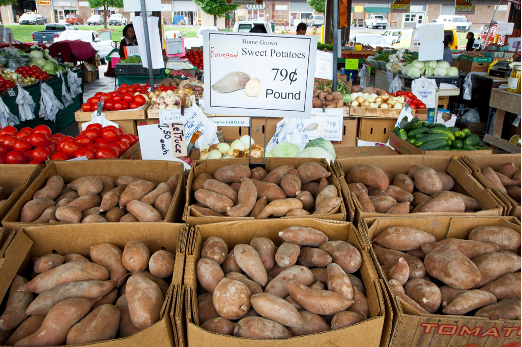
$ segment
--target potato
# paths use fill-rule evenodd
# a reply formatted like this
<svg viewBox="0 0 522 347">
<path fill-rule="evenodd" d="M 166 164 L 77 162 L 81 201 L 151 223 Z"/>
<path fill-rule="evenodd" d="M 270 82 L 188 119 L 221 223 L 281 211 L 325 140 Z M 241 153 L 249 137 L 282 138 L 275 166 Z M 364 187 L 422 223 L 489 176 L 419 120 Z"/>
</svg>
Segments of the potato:
<svg viewBox="0 0 522 347">
<path fill-rule="evenodd" d="M 119 295 L 118 290 L 119 289 L 114 289 L 111 291 L 100 299 L 100 300 L 96 302 L 92 309 L 93 310 L 103 305 L 110 304 L 110 305 L 114 305 L 117 300 Z"/>
<path fill-rule="evenodd" d="M 483 175 L 490 181 L 494 188 L 495 188 L 505 193 L 507 193 L 507 191 L 495 171 L 490 167 L 486 167 L 486 168 L 482 170 Z"/>
<path fill-rule="evenodd" d="M 246 165 L 242 164 L 238 164 L 232 165 L 222 167 L 215 171 L 213 178 L 224 183 L 241 182 L 241 178 L 244 177 L 250 178 L 251 174 L 250 168 Z"/>
<path fill-rule="evenodd" d="M 204 189 L 204 182 L 209 179 L 212 179 L 212 175 L 211 175 L 208 173 L 201 173 L 194 178 L 192 184 L 192 189 L 194 192 L 200 189 Z"/>
<path fill-rule="evenodd" d="M 256 294 L 263 293 L 263 289 L 255 282 L 249 279 L 244 275 L 240 273 L 236 272 L 229 272 L 225 274 L 226 278 L 239 281 L 245 284 L 248 288 L 251 294 L 252 295 Z"/>
<path fill-rule="evenodd" d="M 121 222 L 127 222 L 125 223 L 134 222 L 138 222 L 138 220 L 132 214 L 128 213 L 127 213 L 118 221 Z"/>
<path fill-rule="evenodd" d="M 76 345 L 96 342 L 101 341 L 110 340 L 115 338 L 119 327 L 121 313 L 116 306 L 106 304 L 95 309 L 78 323 L 71 328 L 67 335 L 66 343 L 69 345 Z"/>
<path fill-rule="evenodd" d="M 33 267 L 33 271 L 38 274 L 43 273 L 63 264 L 66 258 L 58 254 L 48 254 L 38 258 L 35 262 Z"/>
<path fill-rule="evenodd" d="M 56 207 L 66 206 L 70 203 L 76 199 L 70 198 L 66 198 L 61 200 L 56 204 Z M 43 217 L 43 213 L 42 215 L 39 219 Z M 54 213 L 56 210 L 57 209 L 54 209 Z M 54 217 L 50 219 L 51 221 Z"/>
<path fill-rule="evenodd" d="M 96 195 L 101 193 L 103 189 L 103 184 L 101 180 L 95 177 L 92 177 L 80 183 L 77 189 L 77 192 L 80 197 L 83 196 L 87 195 L 92 194 Z"/>
<path fill-rule="evenodd" d="M 219 315 L 215 309 L 212 301 L 213 295 L 209 293 L 204 293 L 197 297 L 198 308 L 198 312 L 199 324 L 203 324 L 207 321 L 211 320 L 211 319 L 219 317 Z"/>
<path fill-rule="evenodd" d="M 411 166 L 408 170 L 408 174 L 412 179 L 414 178 L 414 174 L 423 167 L 419 165 L 415 165 Z"/>
<path fill-rule="evenodd" d="M 235 323 L 232 322 L 224 318 L 220 317 L 216 317 L 207 321 L 203 324 L 202 323 L 201 328 L 214 333 L 225 335 L 232 335 L 233 331 L 235 327 Z"/>
<path fill-rule="evenodd" d="M 294 169 L 294 165 L 283 165 L 273 170 L 267 174 L 263 180 L 263 182 L 271 183 L 273 184 L 280 185 L 282 179 L 287 175 L 289 171 Z"/>
<path fill-rule="evenodd" d="M 81 255 L 72 253 L 71 253 L 64 256 L 65 260 L 65 263 L 76 262 L 85 262 L 89 263 L 90 261 L 86 258 Z"/>
<path fill-rule="evenodd" d="M 28 317 L 23 323 L 22 322 L 5 343 L 1 343 L 7 346 L 14 346 L 16 342 L 32 334 L 38 330 L 41 326 L 44 320 L 45 316 L 41 315 L 34 315 Z"/>
<path fill-rule="evenodd" d="M 448 285 L 456 289 L 469 289 L 481 282 L 481 273 L 475 264 L 463 254 L 458 249 L 454 244 L 446 243 L 426 255 L 424 262 L 427 272 L 432 276 L 438 279 Z"/>
<path fill-rule="evenodd" d="M 454 299 L 461 294 L 467 291 L 468 290 L 460 289 L 455 289 L 449 286 L 444 285 L 446 286 L 442 286 L 439 288 L 441 293 L 441 307 L 444 308 L 450 304 L 453 299 Z"/>
<path fill-rule="evenodd" d="M 232 249 L 225 260 L 222 264 L 222 268 L 224 273 L 231 272 L 242 272 L 241 268 L 239 266 L 235 260 L 234 257 L 234 250 Z"/>
<path fill-rule="evenodd" d="M 99 207 L 95 207 L 91 208 L 82 212 L 82 220 L 89 216 L 94 215 L 98 215 L 100 214 L 100 210 Z"/>
<path fill-rule="evenodd" d="M 513 198 L 518 204 L 521 200 L 521 187 L 516 186 L 512 186 L 508 188 L 507 187 L 507 192 L 510 197 Z"/>
<path fill-rule="evenodd" d="M 286 282 L 290 279 L 294 279 L 306 286 L 311 285 L 315 280 L 314 275 L 311 270 L 306 267 L 302 266 L 294 265 L 282 271 L 271 281 L 266 285 L 265 290 L 266 293 L 270 293 L 282 298 L 286 297 L 289 294 L 286 286 Z"/>
<path fill-rule="evenodd" d="M 229 72 L 215 83 L 212 86 L 212 90 L 218 93 L 229 93 L 238 90 L 244 89 L 246 85 L 251 79 L 249 75 L 243 72 Z"/>
<path fill-rule="evenodd" d="M 357 277 L 352 274 L 348 274 L 348 276 L 352 284 L 352 286 L 355 290 L 356 287 L 363 295 L 366 295 L 366 291 L 363 283 L 361 279 Z"/>
<path fill-rule="evenodd" d="M 441 172 L 436 172 L 437 175 L 441 181 L 442 185 L 442 190 L 445 191 L 450 191 L 453 187 L 455 183 L 454 179 L 449 175 L 445 173 Z"/>
<path fill-rule="evenodd" d="M 348 276 L 338 264 L 332 263 L 327 266 L 327 272 L 328 278 L 327 280 L 328 290 L 332 291 L 341 295 L 347 300 L 353 303 L 353 288 L 350 280 Z"/>
<path fill-rule="evenodd" d="M 258 314 L 288 327 L 299 327 L 303 325 L 304 321 L 300 313 L 291 304 L 275 295 L 267 293 L 259 293 L 261 294 L 256 294 L 251 297 L 251 304 Z"/>
<path fill-rule="evenodd" d="M 427 311 L 431 313 L 435 313 L 440 306 L 441 302 L 441 293 L 439 287 L 433 283 L 424 279 L 419 278 L 415 278 L 408 281 L 404 287 L 405 293 L 407 295 L 419 304 L 423 308 Z"/>
<path fill-rule="evenodd" d="M 331 326 L 332 330 L 340 329 L 345 327 L 362 321 L 365 320 L 365 317 L 357 313 L 349 311 L 338 312 L 332 319 Z"/>
<path fill-rule="evenodd" d="M 260 339 L 286 339 L 292 337 L 292 335 L 288 329 L 282 325 L 271 320 L 261 317 L 245 317 L 236 323 L 233 334 L 240 337 Z"/>
<path fill-rule="evenodd" d="M 250 301 L 251 297 L 250 291 L 246 285 L 239 281 L 223 278 L 216 287 L 213 293 L 213 303 L 216 310 L 222 317 L 231 320 L 241 319 L 249 310 L 251 305 Z"/>
<path fill-rule="evenodd" d="M 311 193 L 313 197 L 317 196 L 318 193 L 319 183 L 315 182 L 310 182 L 302 184 L 302 186 L 301 190 L 303 191 L 307 191 Z"/>
<path fill-rule="evenodd" d="M 374 197 L 370 197 L 371 202 L 374 206 L 375 210 L 375 212 L 380 213 L 384 213 L 397 203 L 395 199 L 389 196 L 372 196 Z M 363 197 L 364 195 L 365 194 L 361 194 L 359 198 Z"/>
<path fill-rule="evenodd" d="M 91 260 L 95 263 L 105 267 L 109 271 L 111 280 L 114 280 L 115 287 L 119 287 L 123 283 L 125 278 L 127 274 L 127 270 L 124 266 L 122 261 L 123 253 L 118 247 L 112 244 L 108 243 L 103 243 L 98 245 L 90 247 L 90 254 Z"/>
<path fill-rule="evenodd" d="M 26 310 L 33 300 L 33 294 L 29 292 L 18 291 L 20 287 L 27 283 L 27 281 L 23 276 L 15 275 L 10 287 L 9 294 L 4 312 L 0 317 L 0 330 L 4 330 L 4 331 L 16 329 L 27 317 Z"/>
<path fill-rule="evenodd" d="M 219 266 L 213 259 L 205 258 L 200 258 L 197 263 L 196 268 L 196 274 L 198 281 L 202 287 L 210 293 L 213 293 L 216 287 L 220 281 L 224 278 L 224 274 L 222 270 Z"/>
<path fill-rule="evenodd" d="M 124 210 L 116 206 L 106 212 L 105 217 L 105 218 L 107 221 L 108 222 L 119 222 L 120 220 L 125 214 Z"/>
<path fill-rule="evenodd" d="M 268 238 L 264 237 L 255 237 L 250 241 L 250 246 L 254 248 L 258 254 L 263 264 L 266 271 L 270 271 L 274 267 L 275 263 L 275 257 L 276 247 L 272 241 Z"/>
<path fill-rule="evenodd" d="M 320 267 L 325 267 L 332 262 L 332 257 L 326 252 L 318 248 L 306 247 L 302 247 L 299 256 L 297 260 L 298 265 L 306 266 L 312 268 L 317 267 L 322 268 Z"/>
<path fill-rule="evenodd" d="M 169 289 L 169 285 L 165 280 L 152 275 L 149 271 L 140 271 L 142 272 L 137 272 L 132 275 L 131 277 L 140 276 L 144 277 L 150 280 L 156 284 L 160 289 L 160 290 L 165 298 L 166 297 L 168 289 Z M 127 288 L 123 288 L 128 283 L 125 283 L 124 286 L 120 287 L 120 291 L 123 293 L 127 291 L 121 290 Z"/>
<path fill-rule="evenodd" d="M 270 202 L 256 218 L 257 219 L 265 219 L 272 215 L 279 217 L 285 216 L 288 212 L 294 209 L 300 209 L 304 207 L 301 201 L 295 198 L 287 198 L 283 199 L 277 200 Z"/>
<path fill-rule="evenodd" d="M 436 242 L 432 242 L 426 243 L 421 246 L 423 252 L 427 254 L 435 249 L 441 245 L 447 243 L 451 243 L 457 246 L 458 250 L 470 259 L 479 255 L 491 252 L 495 252 L 499 250 L 499 246 L 490 243 L 486 243 L 475 241 L 449 238 Z"/>
<path fill-rule="evenodd" d="M 155 200 L 154 207 L 160 214 L 162 219 L 165 219 L 168 213 L 173 197 L 173 196 L 171 192 L 166 192 L 162 194 Z"/>
<path fill-rule="evenodd" d="M 416 192 L 412 194 L 414 199 L 411 205 L 415 206 L 415 207 L 420 205 L 422 203 L 431 200 L 431 197 L 420 192 Z"/>
<path fill-rule="evenodd" d="M 351 169 L 346 177 L 347 183 L 362 183 L 367 186 L 371 186 L 377 188 L 381 191 L 385 191 L 389 185 L 389 179 L 385 172 L 381 169 L 377 167 L 372 165 L 362 164 L 363 165 L 358 165 Z"/>
<path fill-rule="evenodd" d="M 420 210 L 420 212 L 465 212 L 466 207 L 462 199 L 456 193 L 450 192 L 445 192 L 441 194 L 425 203 Z"/>
<path fill-rule="evenodd" d="M 397 187 L 411 194 L 413 193 L 414 187 L 414 183 L 408 175 L 404 174 L 399 174 L 394 177 L 392 184 Z"/>
<path fill-rule="evenodd" d="M 97 280 L 106 281 L 109 277 L 109 272 L 103 267 L 94 263 L 78 262 L 72 262 L 70 263 L 66 263 L 37 276 L 33 279 L 21 287 L 21 291 L 29 291 L 40 294 L 45 291 L 53 287 L 66 283 L 78 281 Z"/>
<path fill-rule="evenodd" d="M 316 209 L 325 201 L 329 198 L 338 197 L 338 193 L 337 188 L 333 185 L 328 185 L 320 191 L 318 192 L 317 197 L 315 203 L 315 207 Z"/>
<path fill-rule="evenodd" d="M 21 211 L 20 222 L 32 222 L 38 219 L 47 208 L 57 205 L 54 201 L 49 199 L 35 199 L 29 201 L 25 203 Z"/>
<path fill-rule="evenodd" d="M 444 308 L 443 311 L 446 314 L 459 315 L 463 315 L 471 311 L 482 307 L 488 305 L 496 303 L 497 301 L 496 297 L 492 294 L 488 292 L 476 289 L 467 291 L 461 294 L 452 300 L 449 305 Z"/>
<path fill-rule="evenodd" d="M 251 176 L 250 178 L 254 180 L 261 181 L 266 177 L 268 173 L 267 173 L 265 169 L 261 167 L 256 167 L 252 169 L 251 170 Z"/>
<path fill-rule="evenodd" d="M 386 212 L 388 214 L 406 214 L 410 212 L 413 208 L 408 202 L 401 202 L 403 203 L 398 203 L 389 208 Z"/>
<path fill-rule="evenodd" d="M 150 256 L 150 252 L 148 248 L 142 242 L 135 240 L 130 240 L 125 246 L 122 256 L 122 263 L 125 268 L 130 271 L 144 271 L 147 267 L 149 260 Z"/>
<path fill-rule="evenodd" d="M 321 165 L 315 162 L 309 162 L 301 164 L 298 168 L 299 176 L 302 184 L 310 182 L 319 179 L 330 177 L 331 173 Z"/>
<path fill-rule="evenodd" d="M 64 185 L 64 181 L 62 177 L 57 175 L 54 175 L 47 179 L 45 186 L 39 190 L 36 191 L 33 195 L 33 199 L 48 199 L 53 200 L 59 197 Z"/>
<path fill-rule="evenodd" d="M 248 178 L 245 177 L 241 179 L 241 186 L 238 192 L 238 204 L 231 207 L 227 207 L 226 211 L 226 215 L 232 217 L 245 217 L 249 215 L 256 203 L 257 192 L 255 184 Z"/>
<path fill-rule="evenodd" d="M 130 183 L 121 194 L 119 200 L 119 204 L 120 208 L 125 208 L 129 202 L 136 200 L 139 201 L 141 198 L 154 189 L 155 184 L 149 181 L 144 180 L 141 180 Z"/>
<path fill-rule="evenodd" d="M 407 295 L 405 293 L 404 289 L 401 284 L 397 281 L 393 279 L 392 279 L 388 281 L 388 283 L 391 292 L 394 296 L 398 298 L 408 305 L 420 314 L 429 314 L 429 312 L 427 311 L 415 301 Z"/>
<path fill-rule="evenodd" d="M 80 197 L 69 203 L 67 206 L 71 207 L 75 207 L 81 212 L 100 205 L 100 203 L 101 199 L 99 195 L 85 195 L 87 196 Z"/>
<path fill-rule="evenodd" d="M 90 215 L 82 219 L 81 223 L 106 223 L 107 221 L 103 216 L 99 215 Z"/>
<path fill-rule="evenodd" d="M 515 273 L 509 273 L 504 275 L 498 279 L 494 281 L 490 282 L 480 289 L 484 291 L 492 293 L 498 300 L 507 299 L 513 299 L 520 298 L 521 294 L 521 275 L 520 271 Z"/>
<path fill-rule="evenodd" d="M 209 190 L 214 192 L 225 196 L 232 200 L 233 202 L 237 202 L 238 195 L 236 191 L 233 189 L 227 184 L 217 180 L 213 179 L 206 179 L 203 185 L 203 189 Z"/>
<path fill-rule="evenodd" d="M 289 279 L 286 283 L 287 289 L 292 298 L 307 311 L 321 315 L 326 315 L 335 314 L 348 308 L 353 302 L 348 300 L 341 295 L 334 292 L 323 290 L 317 290 L 311 289 L 293 279 Z"/>
<path fill-rule="evenodd" d="M 477 311 L 475 314 L 476 317 L 481 317 L 486 318 L 492 320 L 514 320 L 520 318 L 521 302 L 519 298 L 515 299 L 511 299 L 501 300 L 500 302 L 486 306 Z"/>
<path fill-rule="evenodd" d="M 393 279 L 397 280 L 400 284 L 404 286 L 404 285 L 408 280 L 410 276 L 410 270 L 407 261 L 401 257 L 396 262 L 385 265 L 381 265 L 382 270 L 387 279 Z"/>
<path fill-rule="evenodd" d="M 355 247 L 348 243 L 343 241 L 327 241 L 322 244 L 319 248 L 329 253 L 332 257 L 334 262 L 341 266 L 343 270 L 347 273 L 353 273 L 357 271 L 360 267 L 362 263 L 362 258 L 360 253 Z"/>
<path fill-rule="evenodd" d="M 309 312 L 303 309 L 300 313 L 303 319 L 304 323 L 301 327 L 291 327 L 290 330 L 294 336 L 298 336 L 318 333 L 331 330 L 329 324 L 320 316 L 316 314 Z"/>
<path fill-rule="evenodd" d="M 200 203 L 216 211 L 216 212 L 223 213 L 227 211 L 227 207 L 232 207 L 234 204 L 232 200 L 225 196 L 205 189 L 201 189 L 196 191 L 194 195 L 196 200 Z"/>
<path fill-rule="evenodd" d="M 270 202 L 275 200 L 282 199 L 286 198 L 286 195 L 282 189 L 277 185 L 273 183 L 266 182 L 254 180 L 252 180 L 256 187 L 257 195 L 257 199 L 266 198 L 268 202 Z"/>
<path fill-rule="evenodd" d="M 299 177 L 295 175 L 289 174 L 287 174 L 287 175 L 283 177 L 280 183 L 281 188 L 286 195 L 286 197 L 293 198 L 297 196 L 300 193 L 301 189 L 301 181 Z"/>
<path fill-rule="evenodd" d="M 389 250 L 374 244 L 373 247 L 375 253 L 381 265 L 395 264 L 400 258 L 404 258 L 408 264 L 410 273 L 410 278 L 424 278 L 426 271 L 424 263 L 418 258 L 402 252 L 393 250 Z"/>
<path fill-rule="evenodd" d="M 260 285 L 264 287 L 267 283 L 267 274 L 264 265 L 261 260 L 258 254 L 254 248 L 248 245 L 244 244 L 239 244 L 234 247 L 234 258 L 239 266 L 249 277 Z"/>
<path fill-rule="evenodd" d="M 352 278 L 351 280 L 353 285 L 354 294 L 353 299 L 353 303 L 348 309 L 348 311 L 354 312 L 359 314 L 365 317 L 366 318 L 370 318 L 370 314 L 368 301 L 364 293 L 356 287 Z"/>
<path fill-rule="evenodd" d="M 488 283 L 501 277 L 506 274 L 520 270 L 521 266 L 521 258 L 516 254 L 506 251 L 499 252 L 493 252 L 480 255 L 470 260 L 475 264 L 481 275 L 481 278 L 475 286 L 477 288 L 481 287 Z"/>
<path fill-rule="evenodd" d="M 157 284 L 143 276 L 132 276 L 127 280 L 126 292 L 131 320 L 136 327 L 140 329 L 144 329 L 149 327 L 156 323 L 160 318 L 160 313 L 164 300 L 164 296 Z"/>
<path fill-rule="evenodd" d="M 315 204 L 314 199 L 312 195 L 313 194 L 308 191 L 301 191 L 296 197 L 296 199 L 300 200 L 302 202 L 304 211 L 305 210 L 311 210 L 314 206 Z"/>
<path fill-rule="evenodd" d="M 289 211 L 286 215 L 286 217 L 297 217 L 311 215 L 309 214 L 311 213 L 304 209 L 296 209 Z"/>
<path fill-rule="evenodd" d="M 201 252 L 201 257 L 204 258 L 214 259 L 220 266 L 224 262 L 227 256 L 228 251 L 228 247 L 226 243 L 222 239 L 218 237 L 209 237 L 204 243 Z"/>
<path fill-rule="evenodd" d="M 520 184 L 520 180 L 514 180 L 506 176 L 499 172 L 495 171 L 495 173 L 504 187 Z"/>
<path fill-rule="evenodd" d="M 129 202 L 126 206 L 128 212 L 135 216 L 138 221 L 143 222 L 153 222 L 162 220 L 160 213 L 154 208 L 148 204 L 137 200 L 134 200 Z"/>
<path fill-rule="evenodd" d="M 372 241 L 385 248 L 402 251 L 406 251 L 419 248 L 423 244 L 429 242 L 435 242 L 435 237 L 428 233 L 414 228 L 402 226 L 395 226 L 387 228 Z"/>
<path fill-rule="evenodd" d="M 126 295 L 124 293 L 117 301 L 115 306 L 119 309 L 121 314 L 120 317 L 120 321 L 118 331 L 118 337 L 122 338 L 134 335 L 136 333 L 142 329 L 135 327 L 130 317 L 129 307 Z"/>
<path fill-rule="evenodd" d="M 414 177 L 415 187 L 420 191 L 424 193 L 429 195 L 434 194 L 442 190 L 442 184 L 441 180 L 437 174 L 433 169 L 427 167 L 423 167 L 415 172 Z"/>
<path fill-rule="evenodd" d="M 482 226 L 473 229 L 469 235 L 467 239 L 482 242 L 495 244 L 499 246 L 501 250 L 515 252 L 520 246 L 521 242 L 521 238 L 520 234 L 515 230 L 508 227 L 498 226 Z"/>
<path fill-rule="evenodd" d="M 316 229 L 307 227 L 290 227 L 283 230 L 278 233 L 279 236 L 283 241 L 300 245 L 314 247 L 318 247 L 325 242 L 328 241 L 328 237 L 322 232 Z"/>
</svg>

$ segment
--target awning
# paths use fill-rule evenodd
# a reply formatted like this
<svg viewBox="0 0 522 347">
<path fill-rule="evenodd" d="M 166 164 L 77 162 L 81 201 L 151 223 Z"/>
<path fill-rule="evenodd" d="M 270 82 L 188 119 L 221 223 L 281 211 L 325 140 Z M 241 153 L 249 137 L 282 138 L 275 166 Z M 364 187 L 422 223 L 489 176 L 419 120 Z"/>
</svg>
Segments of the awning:
<svg viewBox="0 0 522 347">
<path fill-rule="evenodd" d="M 249 10 L 258 10 L 265 9 L 265 5 L 246 5 L 246 9 Z"/>
<path fill-rule="evenodd" d="M 388 7 L 365 7 L 364 9 L 366 13 L 390 13 L 390 8 Z"/>
</svg>

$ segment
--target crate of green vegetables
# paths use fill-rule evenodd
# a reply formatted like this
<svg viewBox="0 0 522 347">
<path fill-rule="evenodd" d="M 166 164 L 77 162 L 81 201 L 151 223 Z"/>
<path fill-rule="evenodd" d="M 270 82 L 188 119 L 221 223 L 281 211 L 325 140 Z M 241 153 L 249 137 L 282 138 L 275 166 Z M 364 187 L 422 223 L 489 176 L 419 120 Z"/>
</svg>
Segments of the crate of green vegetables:
<svg viewBox="0 0 522 347">
<path fill-rule="evenodd" d="M 148 68 L 143 67 L 141 57 L 137 56 L 131 56 L 131 57 L 119 61 L 119 63 L 114 66 L 115 74 L 118 75 L 126 75 L 145 76 L 149 76 Z M 161 69 L 153 69 L 153 75 L 161 75 Z"/>
<path fill-rule="evenodd" d="M 394 128 L 393 132 L 390 136 L 390 145 L 397 151 L 402 154 L 413 154 L 439 156 L 448 156 L 457 157 L 469 155 L 492 154 L 492 150 L 484 146 L 479 136 L 470 132 L 469 129 L 460 129 L 456 127 L 446 127 L 443 123 L 431 124 L 414 117 L 410 122 L 405 119 L 401 120 L 400 126 Z"/>
</svg>

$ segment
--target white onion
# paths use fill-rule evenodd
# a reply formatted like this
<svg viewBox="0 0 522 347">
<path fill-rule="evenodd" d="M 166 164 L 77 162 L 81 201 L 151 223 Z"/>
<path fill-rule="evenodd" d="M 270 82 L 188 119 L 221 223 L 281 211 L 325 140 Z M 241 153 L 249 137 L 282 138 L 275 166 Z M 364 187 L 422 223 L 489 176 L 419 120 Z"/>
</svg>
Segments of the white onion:
<svg viewBox="0 0 522 347">
<path fill-rule="evenodd" d="M 221 159 L 222 155 L 222 153 L 218 150 L 213 150 L 211 151 L 210 151 L 206 159 Z"/>
<path fill-rule="evenodd" d="M 252 138 L 248 135 L 245 135 L 240 138 L 240 140 L 245 144 L 245 148 L 250 148 L 252 144 L 253 145 L 255 144 Z"/>
<path fill-rule="evenodd" d="M 402 109 L 402 104 L 401 103 L 397 103 L 393 106 L 394 108 L 395 109 Z"/>
<path fill-rule="evenodd" d="M 230 148 L 230 147 L 231 146 L 226 143 L 218 143 L 217 146 L 219 151 L 223 154 L 227 152 Z"/>
<path fill-rule="evenodd" d="M 243 151 L 248 147 L 246 147 L 244 142 L 240 140 L 234 140 L 231 145 L 231 149 L 237 149 L 241 151 Z"/>
</svg>

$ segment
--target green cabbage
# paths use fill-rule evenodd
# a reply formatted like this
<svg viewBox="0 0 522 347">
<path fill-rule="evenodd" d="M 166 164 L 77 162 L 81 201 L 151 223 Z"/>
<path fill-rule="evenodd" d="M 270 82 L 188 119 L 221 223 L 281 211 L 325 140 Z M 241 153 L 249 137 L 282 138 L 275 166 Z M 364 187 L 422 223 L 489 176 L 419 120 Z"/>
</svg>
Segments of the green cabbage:
<svg viewBox="0 0 522 347">
<path fill-rule="evenodd" d="M 306 148 L 297 155 L 297 157 L 312 158 L 324 158 L 327 160 L 328 164 L 336 158 L 332 157 L 330 153 L 324 149 L 319 147 L 310 147 Z"/>
<path fill-rule="evenodd" d="M 305 149 L 311 147 L 318 147 L 323 149 L 330 153 L 330 154 L 334 159 L 336 158 L 336 154 L 333 145 L 330 141 L 321 137 L 310 141 L 306 144 Z"/>
<path fill-rule="evenodd" d="M 300 150 L 298 146 L 294 144 L 289 143 L 285 141 L 282 142 L 274 146 L 274 148 L 270 151 L 273 156 L 278 157 L 296 157 Z"/>
<path fill-rule="evenodd" d="M 46 64 L 46 63 L 45 59 L 41 58 L 33 58 L 33 59 L 29 64 L 30 66 L 35 65 L 41 68 Z"/>
<path fill-rule="evenodd" d="M 54 64 L 50 62 L 48 62 L 43 65 L 42 70 L 50 74 L 53 74 L 53 76 L 56 72 L 56 68 Z"/>
<path fill-rule="evenodd" d="M 40 51 L 38 51 L 34 50 L 36 51 L 31 51 L 29 54 L 30 57 L 34 59 L 35 58 L 43 58 L 43 53 Z"/>
</svg>

